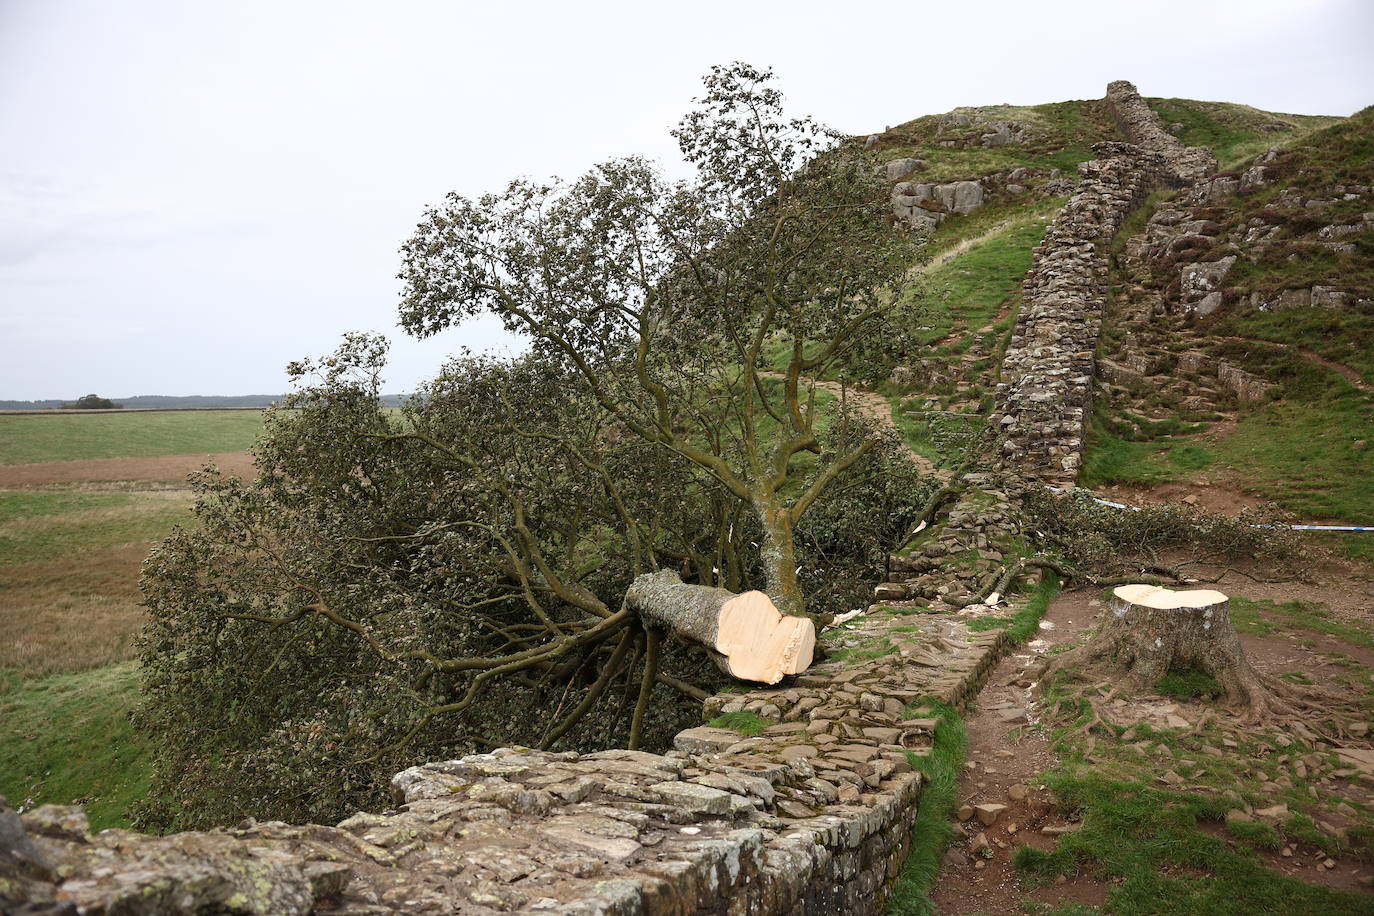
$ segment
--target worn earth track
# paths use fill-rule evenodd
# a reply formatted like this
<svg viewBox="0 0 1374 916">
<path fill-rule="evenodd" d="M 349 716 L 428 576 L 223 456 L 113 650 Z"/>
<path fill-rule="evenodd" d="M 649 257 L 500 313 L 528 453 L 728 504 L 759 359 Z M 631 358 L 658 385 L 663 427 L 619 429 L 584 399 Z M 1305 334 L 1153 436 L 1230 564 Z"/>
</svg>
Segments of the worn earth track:
<svg viewBox="0 0 1374 916">
<path fill-rule="evenodd" d="M 861 387 L 828 380 L 807 379 L 808 383 L 831 394 L 844 402 L 853 401 L 861 415 L 883 427 L 897 432 L 903 451 L 920 472 L 947 483 L 951 472 L 939 467 L 926 456 L 919 453 L 905 442 L 892 418 L 892 406 L 884 396 Z M 964 253 L 986 242 L 1007 229 L 1011 223 L 1003 219 L 978 235 L 963 239 L 938 254 L 929 261 L 913 269 L 910 275 L 914 278 L 950 262 Z M 759 375 L 779 379 L 786 378 L 782 372 L 763 371 Z"/>
<path fill-rule="evenodd" d="M 253 455 L 249 452 L 176 455 L 150 457 L 70 460 L 0 466 L 0 487 L 22 487 L 112 481 L 184 481 L 188 475 L 210 464 L 218 466 L 224 473 L 248 478 L 254 475 Z"/>
</svg>

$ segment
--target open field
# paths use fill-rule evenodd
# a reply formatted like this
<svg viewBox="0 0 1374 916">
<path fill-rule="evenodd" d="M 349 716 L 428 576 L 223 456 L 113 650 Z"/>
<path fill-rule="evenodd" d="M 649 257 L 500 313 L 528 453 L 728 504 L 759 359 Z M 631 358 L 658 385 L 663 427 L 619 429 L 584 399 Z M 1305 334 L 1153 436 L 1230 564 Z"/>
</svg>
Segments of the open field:
<svg viewBox="0 0 1374 916">
<path fill-rule="evenodd" d="M 148 789 L 151 767 L 147 745 L 133 728 L 128 714 L 138 700 L 138 669 L 133 661 L 72 673 L 19 683 L 12 674 L 8 683 L 0 683 L 0 792 L 14 805 L 48 802 L 84 804 L 93 830 L 129 825 L 126 812 Z"/>
<path fill-rule="evenodd" d="M 251 473 L 251 456 L 245 451 L 262 428 L 261 413 L 241 411 L 0 417 L 0 790 L 13 804 L 80 801 L 87 806 L 93 827 L 128 826 L 127 808 L 147 791 L 150 764 L 145 746 L 128 719 L 139 697 L 133 643 L 143 619 L 137 577 L 150 548 L 175 525 L 194 523 L 185 476 L 211 459 L 229 473 Z"/>
<path fill-rule="evenodd" d="M 242 452 L 251 446 L 262 428 L 262 414 L 258 411 L 218 411 L 114 412 L 73 416 L 52 414 L 21 416 L 0 416 L 0 465 L 101 458 L 123 458 L 231 452 Z"/>
</svg>

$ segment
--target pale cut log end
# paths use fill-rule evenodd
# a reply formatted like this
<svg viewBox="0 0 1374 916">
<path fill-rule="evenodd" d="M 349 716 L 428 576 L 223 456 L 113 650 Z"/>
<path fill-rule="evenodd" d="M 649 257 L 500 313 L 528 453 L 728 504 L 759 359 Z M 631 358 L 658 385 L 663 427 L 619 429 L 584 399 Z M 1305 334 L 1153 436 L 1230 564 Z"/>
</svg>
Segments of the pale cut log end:
<svg viewBox="0 0 1374 916">
<path fill-rule="evenodd" d="M 815 645 L 815 627 L 809 618 L 783 616 L 765 593 L 751 590 L 734 597 L 722 604 L 717 624 L 716 650 L 727 657 L 730 673 L 737 678 L 771 684 L 776 683 L 786 675 L 800 673 L 809 667 L 813 658 Z"/>
<path fill-rule="evenodd" d="M 1199 609 L 1223 604 L 1229 601 L 1228 596 L 1216 590 L 1198 590 L 1174 591 L 1163 587 L 1143 584 L 1130 584 L 1116 587 L 1113 591 L 1114 596 L 1120 600 L 1132 604 L 1151 608 L 1169 610 L 1186 608 Z"/>
</svg>

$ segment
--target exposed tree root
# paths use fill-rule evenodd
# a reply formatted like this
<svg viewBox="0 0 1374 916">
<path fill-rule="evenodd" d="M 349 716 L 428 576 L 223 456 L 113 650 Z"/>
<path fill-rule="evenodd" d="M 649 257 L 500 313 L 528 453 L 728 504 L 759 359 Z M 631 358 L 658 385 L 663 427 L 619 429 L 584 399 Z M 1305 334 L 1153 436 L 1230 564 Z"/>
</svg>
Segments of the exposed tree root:
<svg viewBox="0 0 1374 916">
<path fill-rule="evenodd" d="M 1360 711 L 1355 699 L 1340 691 L 1309 685 L 1297 685 L 1256 670 L 1249 662 L 1229 618 L 1229 600 L 1217 592 L 1166 593 L 1159 606 L 1152 606 L 1149 588 L 1142 593 L 1125 588 L 1117 589 L 1096 633 L 1084 645 L 1050 660 L 1038 678 L 1042 688 L 1064 674 L 1082 678 L 1106 675 L 1113 686 L 1105 701 L 1121 689 L 1150 693 L 1172 667 L 1203 671 L 1218 681 L 1227 702 L 1245 726 L 1300 725 L 1329 739 L 1340 726 L 1323 721 L 1357 716 Z M 1097 701 L 1088 695 L 1094 688 L 1085 688 L 1081 693 L 1091 709 L 1091 719 L 1067 734 L 1084 735 L 1107 724 Z M 1209 715 L 1205 716 L 1184 735 L 1198 734 Z M 1174 596 L 1186 599 L 1182 606 L 1168 606 Z M 1197 607 L 1188 606 L 1187 599 L 1199 602 Z"/>
</svg>

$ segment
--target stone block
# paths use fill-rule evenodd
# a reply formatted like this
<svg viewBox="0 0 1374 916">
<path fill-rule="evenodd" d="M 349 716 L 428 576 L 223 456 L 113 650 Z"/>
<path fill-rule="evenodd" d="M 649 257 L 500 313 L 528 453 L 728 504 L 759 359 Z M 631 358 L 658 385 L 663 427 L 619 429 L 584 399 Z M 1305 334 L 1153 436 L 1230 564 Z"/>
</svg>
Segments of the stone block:
<svg viewBox="0 0 1374 916">
<path fill-rule="evenodd" d="M 702 726 L 681 731 L 674 737 L 674 746 L 677 750 L 691 754 L 712 754 L 721 753 L 740 741 L 740 734 L 730 729 L 714 728 L 707 726 Z"/>
</svg>

